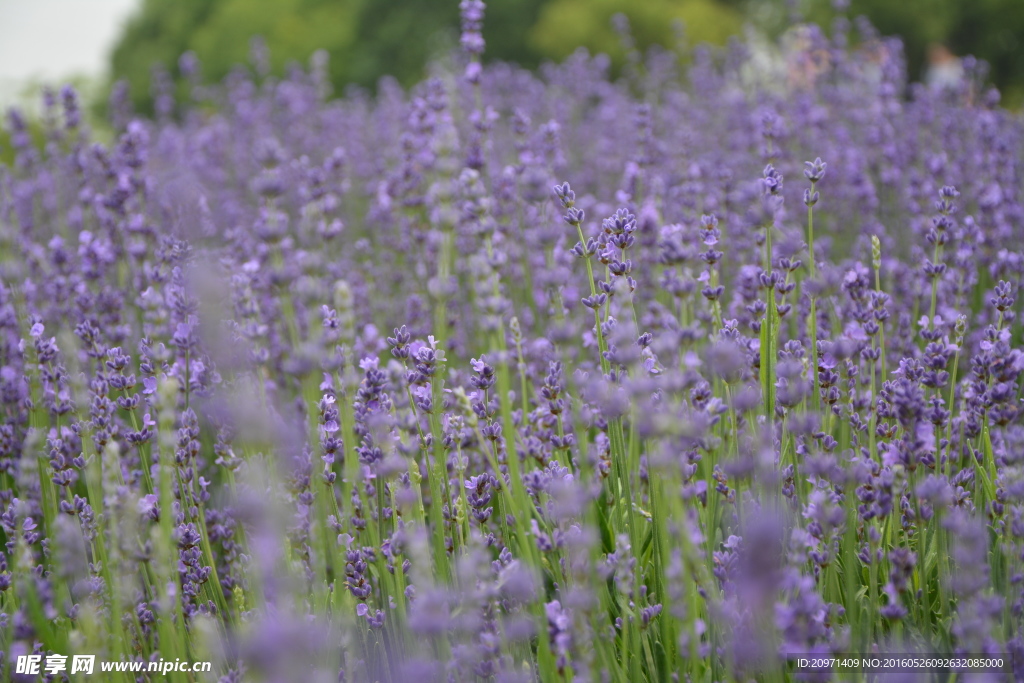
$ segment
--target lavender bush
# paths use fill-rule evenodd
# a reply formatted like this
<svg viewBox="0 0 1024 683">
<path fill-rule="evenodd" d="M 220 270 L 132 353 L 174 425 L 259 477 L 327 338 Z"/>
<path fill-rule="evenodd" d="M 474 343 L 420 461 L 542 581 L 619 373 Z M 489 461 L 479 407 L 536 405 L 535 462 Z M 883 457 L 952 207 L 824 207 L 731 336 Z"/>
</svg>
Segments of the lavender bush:
<svg viewBox="0 0 1024 683">
<path fill-rule="evenodd" d="M 262 54 L 216 87 L 202 82 L 194 59 L 181 62 L 194 81 L 192 102 L 175 102 L 167 87 L 157 93 L 157 122 L 134 120 L 119 89 L 111 104 L 112 145 L 92 143 L 70 88 L 47 99 L 45 144 L 34 145 L 18 112 L 8 116 L 15 162 L 0 172 L 0 667 L 11 678 L 18 655 L 89 652 L 114 660 L 212 660 L 213 674 L 169 673 L 168 680 L 273 681 L 779 681 L 797 677 L 791 655 L 902 652 L 1013 655 L 1024 677 L 1024 425 L 1021 420 L 1024 124 L 980 86 L 980 67 L 955 91 L 907 90 L 899 44 L 841 21 L 829 37 L 809 28 L 787 74 L 761 73 L 742 43 L 721 54 L 698 49 L 685 69 L 668 53 L 653 53 L 613 81 L 606 59 L 581 53 L 533 74 L 508 65 L 481 67 L 483 3 L 463 0 L 462 53 L 408 93 L 385 81 L 378 94 L 327 99 L 324 61 L 280 79 L 267 75 Z"/>
</svg>

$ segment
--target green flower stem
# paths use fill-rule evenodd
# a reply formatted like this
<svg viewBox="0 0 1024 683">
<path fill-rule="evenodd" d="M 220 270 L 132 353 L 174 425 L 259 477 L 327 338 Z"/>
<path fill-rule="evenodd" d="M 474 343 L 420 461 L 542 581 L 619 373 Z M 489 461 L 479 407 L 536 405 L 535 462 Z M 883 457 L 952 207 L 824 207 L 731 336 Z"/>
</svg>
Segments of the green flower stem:
<svg viewBox="0 0 1024 683">
<path fill-rule="evenodd" d="M 775 297 L 775 291 L 772 289 L 767 292 L 767 312 L 761 327 L 760 375 L 766 428 L 771 429 L 774 424 L 775 416 L 775 363 L 777 355 L 776 349 L 779 320 Z M 764 256 L 765 262 L 764 270 L 771 273 L 772 265 L 772 245 L 771 234 L 775 224 L 770 223 L 765 227 L 766 235 Z"/>
<path fill-rule="evenodd" d="M 436 577 L 446 585 L 450 584 L 452 578 L 445 541 L 442 505 L 446 498 L 445 493 L 447 481 L 440 414 L 443 400 L 442 381 L 436 373 L 431 379 L 431 389 L 433 406 L 429 418 L 433 448 L 433 459 L 427 454 L 428 484 L 431 494 L 431 502 L 429 512 L 434 550 Z M 435 372 L 441 372 L 439 367 Z"/>
<path fill-rule="evenodd" d="M 816 297 L 809 294 L 810 304 L 810 310 L 808 320 L 808 334 L 811 356 L 812 402 L 814 410 L 820 413 L 821 409 L 821 402 L 818 384 L 817 320 L 816 303 Z M 812 206 L 807 206 L 808 235 L 808 249 L 809 257 L 808 268 L 811 279 L 816 278 L 816 259 L 814 247 L 814 227 L 813 218 L 814 214 Z M 810 190 L 812 195 L 816 187 L 812 181 Z"/>
<path fill-rule="evenodd" d="M 880 346 L 882 370 L 882 380 L 883 382 L 888 378 L 887 365 L 887 358 L 885 338 L 885 332 L 884 321 L 879 321 Z M 882 293 L 880 277 L 880 256 L 874 259 L 875 283 L 877 293 Z"/>
</svg>

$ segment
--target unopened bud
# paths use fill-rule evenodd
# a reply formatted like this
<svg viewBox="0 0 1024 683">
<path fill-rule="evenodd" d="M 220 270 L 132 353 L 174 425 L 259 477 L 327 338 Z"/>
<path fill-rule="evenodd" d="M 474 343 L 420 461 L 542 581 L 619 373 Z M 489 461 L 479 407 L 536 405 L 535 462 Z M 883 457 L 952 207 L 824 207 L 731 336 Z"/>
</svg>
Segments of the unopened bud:
<svg viewBox="0 0 1024 683">
<path fill-rule="evenodd" d="M 522 336 L 520 324 L 517 317 L 513 316 L 510 321 L 510 328 L 514 342 L 518 344 L 522 341 Z"/>
<path fill-rule="evenodd" d="M 967 318 L 965 315 L 960 315 L 956 321 L 954 328 L 955 333 L 958 340 L 962 340 L 966 332 Z"/>
</svg>

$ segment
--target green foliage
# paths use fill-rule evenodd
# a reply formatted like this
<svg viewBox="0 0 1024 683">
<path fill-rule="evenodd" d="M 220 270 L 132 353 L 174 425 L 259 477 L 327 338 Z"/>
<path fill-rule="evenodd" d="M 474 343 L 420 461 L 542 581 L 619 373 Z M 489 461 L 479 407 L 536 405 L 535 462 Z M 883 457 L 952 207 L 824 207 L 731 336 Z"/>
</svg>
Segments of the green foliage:
<svg viewBox="0 0 1024 683">
<path fill-rule="evenodd" d="M 527 67 L 535 66 L 543 59 L 551 56 L 535 49 L 528 40 L 529 33 L 538 20 L 544 7 L 550 0 L 490 0 L 487 4 L 486 19 L 484 25 L 483 34 L 487 44 L 485 58 L 492 60 L 512 61 Z"/>
<path fill-rule="evenodd" d="M 446 39 L 451 47 L 457 39 L 458 16 L 458 3 L 432 0 L 399 0 L 385 3 L 368 3 L 358 18 L 358 29 L 351 49 L 342 62 L 332 58 L 331 72 L 337 86 L 349 81 L 371 87 L 383 75 L 393 75 L 404 85 L 410 85 L 422 77 L 424 66 L 435 53 L 441 50 Z"/>
<path fill-rule="evenodd" d="M 176 0 L 145 0 L 138 14 L 129 23 L 112 57 L 113 77 L 128 79 L 136 106 L 149 112 L 151 68 L 157 62 L 175 72 L 179 55 L 192 49 L 202 61 L 206 80 L 220 80 L 234 66 L 247 61 L 251 37 L 261 35 L 269 46 L 272 70 L 279 74 L 290 60 L 306 61 L 316 49 L 326 49 L 331 56 L 330 73 L 337 93 L 351 82 L 371 88 L 383 74 L 391 74 L 407 86 L 422 77 L 429 59 L 458 44 L 458 0 Z M 794 3 L 782 0 L 492 0 L 488 1 L 484 33 L 487 44 L 486 58 L 513 61 L 531 68 L 545 58 L 562 59 L 579 46 L 610 54 L 618 64 L 626 57 L 611 20 L 617 12 L 627 16 L 637 47 L 678 44 L 677 25 L 682 22 L 688 44 L 721 44 L 740 31 L 745 17 L 765 30 L 778 32 L 792 24 Z M 956 54 L 973 54 L 991 63 L 991 78 L 1011 104 L 1024 101 L 1024 87 L 1014 79 L 1024 70 L 1024 2 L 1017 0 L 852 0 L 847 16 L 866 15 L 884 35 L 900 35 L 904 41 L 911 79 L 923 77 L 929 43 L 944 43 Z M 795 5 L 804 17 L 828 26 L 836 15 L 826 0 L 805 0 Z"/>
<path fill-rule="evenodd" d="M 422 78 L 427 61 L 457 45 L 459 26 L 458 2 L 454 0 L 395 0 L 385 3 L 366 3 L 356 20 L 354 34 L 344 60 L 332 60 L 332 71 L 337 87 L 349 82 L 372 87 L 382 75 L 392 75 L 405 85 L 410 85 Z M 487 44 L 486 59 L 512 61 L 528 66 L 537 65 L 543 56 L 527 46 L 526 36 L 536 19 L 545 0 L 489 0 L 483 34 Z"/>
<path fill-rule="evenodd" d="M 385 3 L 366 0 L 181 0 L 172 4 L 163 0 L 146 0 L 138 14 L 129 23 L 112 57 L 113 78 L 128 80 L 135 106 L 150 112 L 150 81 L 153 64 L 161 64 L 177 76 L 177 57 L 192 49 L 203 64 L 204 79 L 218 81 L 235 65 L 247 62 L 251 37 L 261 35 L 269 48 L 272 71 L 280 74 L 288 61 L 306 61 L 318 49 L 326 49 L 331 56 L 330 73 L 337 92 L 350 83 L 371 87 L 386 73 L 408 86 L 422 77 L 428 60 L 457 45 L 459 26 L 458 0 L 390 0 Z M 622 49 L 610 21 L 617 11 L 627 14 L 639 46 L 676 43 L 673 22 L 682 20 L 692 41 L 708 40 L 719 45 L 740 28 L 740 14 L 734 7 L 744 0 L 655 0 L 636 4 L 621 0 L 489 0 L 484 31 L 487 59 L 512 61 L 531 68 L 546 58 L 561 58 L 579 44 L 622 58 Z"/>
<path fill-rule="evenodd" d="M 721 45 L 741 30 L 741 14 L 727 5 L 710 0 L 649 0 L 641 3 L 629 0 L 554 0 L 544 6 L 539 20 L 531 32 L 529 39 L 534 48 L 545 55 L 557 58 L 565 57 L 581 45 L 595 52 L 603 52 L 620 61 L 624 56 L 622 42 L 613 27 L 612 17 L 620 12 L 629 19 L 632 36 L 640 48 L 655 44 L 670 46 L 678 43 L 678 26 L 682 26 L 689 43 L 708 42 Z"/>
<path fill-rule="evenodd" d="M 386 73 L 408 86 L 422 77 L 429 59 L 457 45 L 459 26 L 458 0 L 390 0 L 385 3 L 366 0 L 182 0 L 172 3 L 161 0 L 145 0 L 139 12 L 128 24 L 113 54 L 112 76 L 129 81 L 135 106 L 150 112 L 150 83 L 153 64 L 161 64 L 177 76 L 178 56 L 192 49 L 202 62 L 204 78 L 216 82 L 237 65 L 248 61 L 251 37 L 262 36 L 269 49 L 272 72 L 280 74 L 290 61 L 306 62 L 316 50 L 325 49 L 330 55 L 330 73 L 337 92 L 352 82 L 370 88 Z M 488 45 L 487 57 L 535 66 L 544 56 L 527 45 L 526 35 L 537 19 L 544 0 L 492 0 L 488 3 L 484 34 Z"/>
<path fill-rule="evenodd" d="M 129 22 L 113 52 L 111 65 L 114 78 L 128 80 L 136 106 L 148 108 L 150 75 L 153 64 L 162 64 L 169 67 L 176 63 L 178 57 L 190 48 L 190 42 L 198 27 L 202 26 L 213 12 L 218 0 L 179 0 L 175 2 L 166 2 L 162 0 L 144 0 L 142 8 Z"/>
<path fill-rule="evenodd" d="M 1024 102 L 1024 86 L 1020 82 L 1020 76 L 1024 71 L 1024 3 L 1019 0 L 903 0 L 897 3 L 886 0 L 852 0 L 847 13 L 849 17 L 866 16 L 883 35 L 897 35 L 903 40 L 909 75 L 912 80 L 923 79 L 927 66 L 928 47 L 932 44 L 943 44 L 958 56 L 972 55 L 990 63 L 990 81 L 1004 93 L 1004 103 L 1017 106 Z M 827 26 L 834 14 L 825 2 L 806 0 L 809 17 Z M 784 0 L 769 0 L 781 4 Z"/>
<path fill-rule="evenodd" d="M 12 136 L 9 127 L 8 122 L 5 118 L 0 126 L 0 164 L 8 166 L 13 166 L 16 156 L 16 152 L 12 144 Z M 30 138 L 33 144 L 37 149 L 42 150 L 45 144 L 45 131 L 42 121 L 36 118 L 31 118 L 26 121 Z"/>
<path fill-rule="evenodd" d="M 955 20 L 951 24 L 947 38 L 949 47 L 957 54 L 971 53 L 987 61 L 991 68 L 990 77 L 1003 93 L 1004 102 L 1008 105 L 1018 107 L 1024 104 L 1024 85 L 1021 78 L 1024 73 L 1024 3 L 1019 0 L 972 0 L 968 3 L 958 3 L 958 12 Z"/>
<path fill-rule="evenodd" d="M 235 65 L 246 62 L 252 36 L 262 36 L 270 48 L 271 69 L 279 74 L 287 63 L 297 60 L 306 62 L 317 49 L 325 49 L 335 55 L 346 55 L 353 45 L 356 32 L 356 21 L 363 4 L 363 0 L 352 0 L 325 2 L 318 0 L 220 0 L 203 24 L 197 27 L 189 42 L 189 47 L 200 57 L 204 68 L 215 77 L 225 74 Z"/>
</svg>

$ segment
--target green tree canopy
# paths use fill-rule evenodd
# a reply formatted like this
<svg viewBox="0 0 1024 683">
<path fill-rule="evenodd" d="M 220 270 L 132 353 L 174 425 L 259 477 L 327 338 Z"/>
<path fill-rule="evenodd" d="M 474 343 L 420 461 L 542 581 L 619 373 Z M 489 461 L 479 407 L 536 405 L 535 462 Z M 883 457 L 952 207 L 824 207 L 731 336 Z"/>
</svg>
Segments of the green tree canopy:
<svg viewBox="0 0 1024 683">
<path fill-rule="evenodd" d="M 430 58 L 458 44 L 458 0 L 143 0 L 140 10 L 128 24 L 113 54 L 112 72 L 115 78 L 128 80 L 136 106 L 149 110 L 151 68 L 159 62 L 177 76 L 177 58 L 190 49 L 200 58 L 206 80 L 220 80 L 234 65 L 247 62 L 251 37 L 261 35 L 268 45 L 272 69 L 279 74 L 290 60 L 306 61 L 319 48 L 330 53 L 330 72 L 336 91 L 351 83 L 372 87 L 385 73 L 408 85 L 422 77 Z M 617 12 L 627 16 L 636 45 L 642 49 L 656 43 L 672 47 L 676 42 L 675 24 L 682 22 L 688 42 L 722 44 L 741 29 L 744 19 L 781 29 L 799 15 L 829 26 L 836 15 L 831 3 L 824 0 L 516 0 L 488 0 L 485 25 L 486 58 L 514 61 L 530 68 L 546 58 L 562 58 L 581 45 L 621 60 L 625 53 L 610 20 Z M 922 78 L 929 44 L 943 43 L 958 55 L 973 54 L 991 63 L 992 81 L 1002 89 L 1007 101 L 1024 101 L 1024 87 L 1019 78 L 1024 71 L 1024 0 L 850 0 L 847 16 L 866 15 L 883 34 L 903 37 L 911 78 Z"/>
<path fill-rule="evenodd" d="M 846 12 L 849 17 L 866 16 L 883 35 L 897 35 L 902 38 L 910 78 L 915 81 L 924 77 L 929 46 L 933 44 L 943 44 L 958 56 L 971 55 L 986 61 L 990 67 L 989 79 L 1003 92 L 1004 102 L 1017 107 L 1024 101 L 1024 4 L 1021 0 L 900 0 L 851 0 Z M 835 15 L 827 3 L 805 0 L 810 17 L 827 25 Z"/>
<path fill-rule="evenodd" d="M 742 14 L 726 4 L 712 0 L 647 0 L 640 2 L 629 0 L 553 0 L 543 7 L 539 20 L 529 35 L 530 44 L 543 55 L 558 58 L 567 56 L 580 46 L 621 59 L 623 55 L 620 37 L 614 29 L 612 19 L 618 13 L 628 18 L 632 37 L 641 48 L 656 44 L 669 47 L 677 43 L 676 26 L 682 26 L 689 43 L 707 42 L 720 45 L 742 28 Z"/>
<path fill-rule="evenodd" d="M 350 83 L 372 87 L 381 76 L 391 74 L 407 85 L 423 76 L 424 67 L 432 56 L 457 44 L 459 21 L 458 0 L 282 0 L 146 0 L 126 27 L 112 55 L 113 78 L 128 80 L 136 106 L 149 109 L 151 69 L 158 63 L 177 75 L 177 59 L 187 51 L 193 51 L 202 62 L 205 79 L 218 81 L 235 65 L 247 62 L 251 37 L 262 36 L 269 50 L 272 70 L 278 73 L 291 61 L 307 61 L 316 50 L 326 49 L 331 57 L 330 71 L 337 90 Z M 535 22 L 544 0 L 492 0 L 488 3 L 484 34 L 488 44 L 487 57 L 518 62 L 528 66 L 537 64 L 542 56 L 529 45 L 525 37 Z"/>
</svg>

